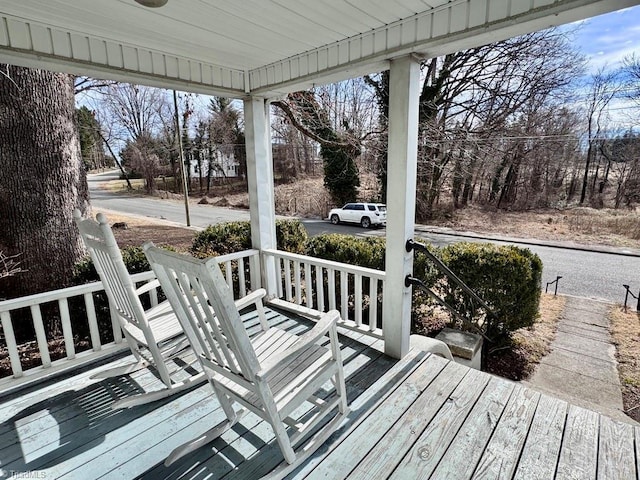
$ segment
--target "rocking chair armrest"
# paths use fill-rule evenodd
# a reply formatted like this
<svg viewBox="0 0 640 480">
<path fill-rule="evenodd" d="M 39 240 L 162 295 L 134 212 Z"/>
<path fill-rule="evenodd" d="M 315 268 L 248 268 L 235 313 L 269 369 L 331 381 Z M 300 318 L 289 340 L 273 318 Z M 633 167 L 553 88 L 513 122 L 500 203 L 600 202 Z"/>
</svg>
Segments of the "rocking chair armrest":
<svg viewBox="0 0 640 480">
<path fill-rule="evenodd" d="M 266 294 L 266 289 L 258 289 L 235 301 L 235 305 L 238 310 L 241 310 L 252 304 L 256 303 L 262 300 L 262 299 Z"/>
<path fill-rule="evenodd" d="M 158 280 L 157 279 L 153 279 L 135 290 L 135 291 L 138 296 L 148 292 L 161 286 Z"/>
<path fill-rule="evenodd" d="M 333 310 L 324 313 L 315 326 L 309 331 L 298 338 L 290 347 L 265 361 L 262 366 L 261 370 L 255 375 L 259 378 L 265 378 L 275 368 L 309 346 L 315 343 L 333 329 L 336 329 L 338 320 L 341 316 L 337 310 Z"/>
</svg>

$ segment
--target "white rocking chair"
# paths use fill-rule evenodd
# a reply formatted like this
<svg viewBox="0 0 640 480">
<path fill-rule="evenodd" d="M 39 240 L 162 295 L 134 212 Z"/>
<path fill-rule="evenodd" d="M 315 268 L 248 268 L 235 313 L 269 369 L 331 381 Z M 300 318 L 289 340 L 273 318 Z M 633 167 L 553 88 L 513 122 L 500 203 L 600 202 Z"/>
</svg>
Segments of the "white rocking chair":
<svg viewBox="0 0 640 480">
<path fill-rule="evenodd" d="M 180 380 L 174 380 L 175 374 L 192 368 L 196 361 L 191 354 L 191 361 L 183 361 L 190 348 L 181 326 L 167 301 L 161 303 L 145 311 L 138 296 L 158 286 L 157 280 L 148 283 L 137 289 L 126 268 L 119 248 L 106 218 L 102 213 L 97 215 L 97 222 L 92 219 L 82 219 L 80 211 L 75 209 L 74 218 L 84 242 L 87 247 L 105 289 L 111 309 L 114 309 L 122 330 L 136 362 L 96 373 L 92 378 L 106 378 L 128 374 L 152 365 L 156 369 L 161 380 L 167 387 L 160 390 L 131 396 L 118 401 L 111 405 L 113 409 L 132 407 L 161 399 L 206 381 L 206 377 L 203 372 L 193 374 L 188 372 L 189 376 Z M 180 362 L 171 362 L 179 357 Z"/>
<path fill-rule="evenodd" d="M 336 324 L 340 314 L 334 310 L 323 315 L 313 329 L 300 337 L 262 322 L 260 334 L 250 337 L 243 324 L 232 294 L 215 259 L 201 260 L 159 249 L 149 242 L 143 246 L 148 259 L 211 383 L 227 419 L 200 437 L 174 450 L 165 461 L 166 466 L 218 437 L 232 426 L 245 411 L 233 408 L 234 401 L 255 413 L 271 425 L 285 461 L 272 475 L 282 477 L 323 444 L 348 413 L 344 375 Z M 330 379 L 336 392 L 329 398 L 315 396 Z M 304 413 L 304 420 L 291 418 L 291 413 L 306 402 L 310 408 Z M 307 442 L 301 443 L 324 419 L 329 420 Z M 319 344 L 329 334 L 329 345 L 325 347 Z M 252 293 L 262 297 L 266 292 L 261 289 Z M 201 309 L 199 305 L 207 305 L 211 308 Z M 331 419 L 327 416 L 337 408 Z"/>
</svg>

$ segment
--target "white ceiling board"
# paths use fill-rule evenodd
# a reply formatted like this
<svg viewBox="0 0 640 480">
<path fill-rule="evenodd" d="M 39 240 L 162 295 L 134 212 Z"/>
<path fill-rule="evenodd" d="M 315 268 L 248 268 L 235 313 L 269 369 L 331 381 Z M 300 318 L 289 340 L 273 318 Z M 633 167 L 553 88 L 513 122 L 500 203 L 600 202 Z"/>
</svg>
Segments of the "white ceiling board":
<svg viewBox="0 0 640 480">
<path fill-rule="evenodd" d="M 389 59 L 408 54 L 432 56 L 486 43 L 547 27 L 638 4 L 640 0 L 246 0 L 169 0 L 166 6 L 154 10 L 143 7 L 131 0 L 0 0 L 0 62 L 14 63 L 121 80 L 127 78 L 140 83 L 181 85 L 184 90 L 242 96 L 249 92 L 266 96 L 277 95 L 312 84 L 347 78 L 385 66 Z"/>
</svg>

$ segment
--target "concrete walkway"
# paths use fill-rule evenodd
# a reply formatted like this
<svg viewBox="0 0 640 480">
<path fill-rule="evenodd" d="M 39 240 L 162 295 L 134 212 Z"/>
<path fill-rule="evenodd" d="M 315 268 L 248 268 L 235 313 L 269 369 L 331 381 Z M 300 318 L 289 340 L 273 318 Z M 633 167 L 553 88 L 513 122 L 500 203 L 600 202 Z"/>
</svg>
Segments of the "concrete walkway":
<svg viewBox="0 0 640 480">
<path fill-rule="evenodd" d="M 527 382 L 522 382 L 536 389 L 566 400 L 578 405 L 598 411 L 615 419 L 631 423 L 636 423 L 624 414 L 620 384 L 615 356 L 615 348 L 608 330 L 609 326 L 607 315 L 610 304 L 579 297 L 567 297 L 566 307 L 559 322 L 556 337 L 551 346 L 551 352 L 543 359 Z"/>
</svg>

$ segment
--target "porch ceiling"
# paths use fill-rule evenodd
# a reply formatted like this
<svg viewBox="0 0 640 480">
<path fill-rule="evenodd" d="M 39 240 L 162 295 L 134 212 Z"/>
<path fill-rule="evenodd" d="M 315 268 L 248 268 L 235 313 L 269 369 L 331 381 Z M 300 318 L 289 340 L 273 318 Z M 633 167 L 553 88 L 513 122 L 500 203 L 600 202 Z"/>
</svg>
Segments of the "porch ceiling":
<svg viewBox="0 0 640 480">
<path fill-rule="evenodd" d="M 638 4 L 640 0 L 329 0 L 170 0 L 165 7 L 153 9 L 142 7 L 133 0 L 0 0 L 0 62 L 206 93 L 239 97 L 249 93 L 265 96 L 274 96 L 320 83 L 325 83 L 385 69 L 389 59 L 409 53 L 433 56 L 588 17 Z"/>
</svg>

